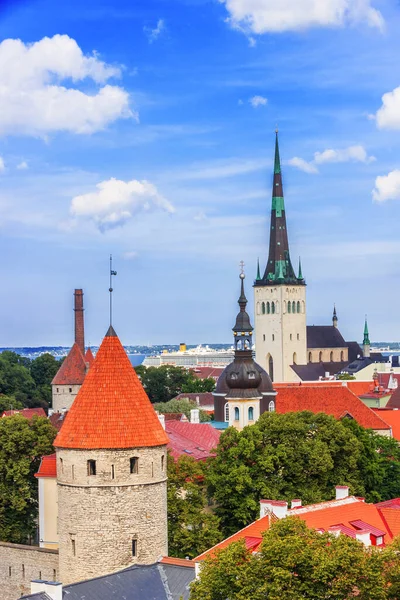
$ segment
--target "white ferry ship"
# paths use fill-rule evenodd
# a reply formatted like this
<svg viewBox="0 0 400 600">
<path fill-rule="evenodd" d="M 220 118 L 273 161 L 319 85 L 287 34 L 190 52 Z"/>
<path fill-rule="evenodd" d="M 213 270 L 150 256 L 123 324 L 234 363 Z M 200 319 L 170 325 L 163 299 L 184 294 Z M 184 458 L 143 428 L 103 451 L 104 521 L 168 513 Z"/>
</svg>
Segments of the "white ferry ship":
<svg viewBox="0 0 400 600">
<path fill-rule="evenodd" d="M 219 350 L 211 348 L 207 345 L 200 345 L 195 348 L 187 349 L 186 344 L 181 343 L 178 351 L 169 352 L 166 350 L 158 355 L 146 357 L 143 363 L 144 366 L 154 366 L 158 367 L 162 365 L 167 365 L 180 366 L 190 368 L 198 366 L 220 366 L 224 367 L 232 362 L 234 355 L 234 351 L 233 347 L 226 350 L 223 349 Z"/>
</svg>

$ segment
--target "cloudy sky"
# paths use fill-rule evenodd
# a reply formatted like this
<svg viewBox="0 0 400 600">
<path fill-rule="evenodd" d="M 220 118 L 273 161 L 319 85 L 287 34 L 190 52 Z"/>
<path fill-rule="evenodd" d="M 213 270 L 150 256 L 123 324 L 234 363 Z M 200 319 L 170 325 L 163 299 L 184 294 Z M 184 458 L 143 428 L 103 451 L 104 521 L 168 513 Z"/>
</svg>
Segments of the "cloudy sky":
<svg viewBox="0 0 400 600">
<path fill-rule="evenodd" d="M 399 299 L 400 293 L 400 7 L 397 0 L 138 0 L 3 0 L 0 4 L 0 248 L 2 262 L 0 345 L 70 344 L 72 340 L 72 294 L 75 287 L 85 288 L 87 340 L 98 344 L 108 325 L 108 255 L 115 256 L 115 325 L 123 343 L 229 342 L 239 289 L 238 262 L 244 259 L 250 303 L 258 255 L 263 266 L 267 257 L 274 132 L 279 127 L 289 234 L 294 263 L 300 255 L 308 285 L 308 323 L 329 325 L 334 301 L 345 338 L 361 340 L 365 312 L 368 316 L 372 340 L 400 339 Z"/>
</svg>

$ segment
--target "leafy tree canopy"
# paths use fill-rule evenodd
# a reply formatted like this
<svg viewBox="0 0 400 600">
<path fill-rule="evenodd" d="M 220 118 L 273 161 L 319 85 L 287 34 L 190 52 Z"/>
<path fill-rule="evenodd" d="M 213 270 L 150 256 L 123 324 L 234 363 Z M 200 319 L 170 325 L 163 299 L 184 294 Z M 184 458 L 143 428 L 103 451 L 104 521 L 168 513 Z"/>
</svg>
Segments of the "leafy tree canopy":
<svg viewBox="0 0 400 600">
<path fill-rule="evenodd" d="M 190 600 L 264 600 L 299 600 L 346 600 L 357 597 L 367 600 L 386 600 L 399 597 L 399 561 L 396 554 L 399 545 L 381 551 L 375 548 L 366 549 L 360 542 L 343 535 L 337 537 L 326 533 L 322 534 L 310 529 L 299 519 L 291 517 L 275 522 L 265 534 L 260 553 L 254 554 L 248 552 L 243 541 L 234 543 L 213 557 L 206 560 L 201 569 L 200 579 L 193 583 Z"/>
<path fill-rule="evenodd" d="M 200 380 L 194 375 L 193 371 L 179 367 L 168 365 L 163 365 L 159 367 L 147 367 L 140 365 L 134 368 L 140 377 L 143 385 L 152 403 L 153 402 L 167 402 L 182 393 L 213 391 L 215 384 L 213 379 Z"/>
<path fill-rule="evenodd" d="M 170 555 L 183 558 L 187 557 L 193 558 L 222 540 L 222 534 L 219 528 L 219 522 L 218 518 L 206 510 L 207 501 L 204 484 L 203 464 L 195 461 L 192 457 L 180 457 L 176 462 L 168 455 L 168 546 Z"/>
<path fill-rule="evenodd" d="M 256 518 L 259 511 L 259 499 L 266 498 L 289 500 L 300 496 L 305 504 L 331 499 L 335 485 L 349 485 L 353 493 L 365 496 L 365 485 L 359 467 L 363 452 L 363 444 L 348 426 L 324 413 L 305 412 L 281 414 L 273 413 L 264 413 L 255 425 L 245 428 L 240 432 L 231 427 L 222 434 L 215 458 L 210 460 L 207 475 L 209 492 L 216 502 L 216 513 L 220 518 L 225 534 L 232 534 Z M 371 471 L 369 487 L 373 487 L 375 481 L 380 479 Z M 364 477 L 369 469 L 365 464 Z"/>
<path fill-rule="evenodd" d="M 167 402 L 163 403 L 162 402 L 154 404 L 154 409 L 162 414 L 171 413 L 183 413 L 190 420 L 190 410 L 199 408 L 195 402 L 188 399 L 181 398 L 183 399 L 173 399 Z M 206 422 L 211 420 L 211 417 L 204 411 L 200 410 L 200 422 Z"/>
<path fill-rule="evenodd" d="M 56 430 L 46 418 L 34 416 L 30 421 L 20 415 L 16 415 L 0 419 L 0 540 L 17 543 L 24 543 L 35 531 L 38 511 L 37 492 L 38 488 L 37 481 L 34 476 L 39 467 L 41 457 L 54 452 L 52 444 L 56 434 Z"/>
</svg>

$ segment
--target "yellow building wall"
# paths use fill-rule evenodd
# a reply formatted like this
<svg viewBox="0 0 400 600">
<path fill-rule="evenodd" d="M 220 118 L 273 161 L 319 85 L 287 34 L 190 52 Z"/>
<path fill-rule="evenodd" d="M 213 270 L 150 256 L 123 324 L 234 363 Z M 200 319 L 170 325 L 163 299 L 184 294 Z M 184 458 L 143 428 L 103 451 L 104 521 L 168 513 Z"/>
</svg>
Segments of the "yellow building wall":
<svg viewBox="0 0 400 600">
<path fill-rule="evenodd" d="M 50 549 L 58 549 L 58 495 L 56 478 L 42 477 L 39 480 L 39 543 L 40 547 Z"/>
</svg>

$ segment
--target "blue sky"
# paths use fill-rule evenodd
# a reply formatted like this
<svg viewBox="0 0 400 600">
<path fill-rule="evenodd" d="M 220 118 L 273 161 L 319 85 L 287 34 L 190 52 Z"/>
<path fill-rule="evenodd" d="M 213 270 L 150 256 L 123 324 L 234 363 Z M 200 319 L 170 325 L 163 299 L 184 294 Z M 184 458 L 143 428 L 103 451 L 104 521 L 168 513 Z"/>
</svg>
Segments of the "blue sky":
<svg viewBox="0 0 400 600">
<path fill-rule="evenodd" d="M 115 327 L 124 343 L 230 342 L 239 288 L 239 260 L 245 260 L 249 304 L 258 255 L 263 265 L 267 258 L 274 129 L 279 126 L 288 227 L 293 262 L 301 255 L 307 290 L 308 324 L 329 324 L 334 301 L 345 338 L 361 340 L 364 316 L 367 312 L 372 340 L 399 339 L 398 299 L 400 292 L 400 90 L 399 56 L 400 6 L 395 0 L 223 0 L 70 0 L 60 4 L 48 0 L 0 1 L 0 250 L 2 258 L 0 345 L 70 344 L 72 340 L 72 294 L 75 287 L 85 288 L 87 341 L 98 344 L 108 325 L 108 256 L 111 251 L 118 274 L 115 280 Z"/>
</svg>

